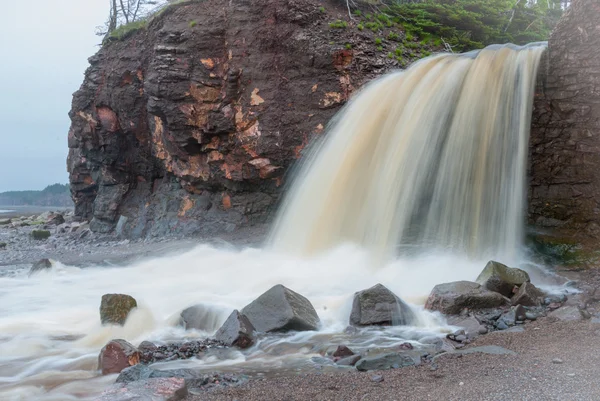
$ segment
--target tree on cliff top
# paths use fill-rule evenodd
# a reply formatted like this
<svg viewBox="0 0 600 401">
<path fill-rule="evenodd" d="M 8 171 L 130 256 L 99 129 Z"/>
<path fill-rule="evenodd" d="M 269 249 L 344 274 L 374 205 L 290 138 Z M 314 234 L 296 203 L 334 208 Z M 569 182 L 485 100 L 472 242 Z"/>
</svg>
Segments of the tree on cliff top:
<svg viewBox="0 0 600 401">
<path fill-rule="evenodd" d="M 157 7 L 161 6 L 168 2 L 168 0 L 110 0 L 110 13 L 107 21 L 104 26 L 98 28 L 96 33 L 100 36 L 104 36 L 105 39 L 115 32 L 119 27 L 133 23 L 144 21 L 148 15 L 155 11 Z"/>
</svg>

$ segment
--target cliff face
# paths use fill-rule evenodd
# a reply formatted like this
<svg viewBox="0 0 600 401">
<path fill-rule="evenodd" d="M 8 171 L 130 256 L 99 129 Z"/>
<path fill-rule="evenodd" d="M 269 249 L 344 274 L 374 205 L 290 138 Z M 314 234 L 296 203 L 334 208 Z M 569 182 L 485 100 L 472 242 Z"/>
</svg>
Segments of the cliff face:
<svg viewBox="0 0 600 401">
<path fill-rule="evenodd" d="M 530 223 L 543 227 L 574 232 L 580 235 L 597 237 L 600 233 L 600 20 L 600 3 L 590 0 L 576 0 L 565 14 L 550 38 L 547 67 L 541 71 L 541 81 L 534 105 L 531 136 L 531 176 L 529 213 Z"/>
<path fill-rule="evenodd" d="M 333 16 L 325 14 L 319 3 L 303 0 L 234 1 L 209 0 L 172 6 L 152 21 L 147 29 L 135 33 L 125 40 L 108 43 L 92 58 L 81 89 L 75 93 L 71 113 L 68 166 L 77 216 L 92 219 L 91 229 L 102 232 L 116 231 L 134 237 L 170 233 L 214 233 L 265 219 L 276 203 L 284 181 L 284 174 L 312 137 L 321 133 L 330 118 L 345 102 L 355 87 L 391 66 L 382 56 L 375 56 L 375 46 L 360 47 L 366 33 L 329 28 Z M 351 50 L 344 43 L 354 43 Z"/>
</svg>

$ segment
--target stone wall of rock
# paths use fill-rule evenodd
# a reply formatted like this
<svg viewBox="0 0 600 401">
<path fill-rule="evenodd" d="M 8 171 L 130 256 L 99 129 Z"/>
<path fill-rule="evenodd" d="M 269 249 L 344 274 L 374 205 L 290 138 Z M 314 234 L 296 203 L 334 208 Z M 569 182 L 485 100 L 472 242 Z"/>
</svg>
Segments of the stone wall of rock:
<svg viewBox="0 0 600 401">
<path fill-rule="evenodd" d="M 531 151 L 529 221 L 536 226 L 559 231 L 572 231 L 583 236 L 600 236 L 600 15 L 600 3 L 594 0 L 575 0 L 563 17 L 550 38 L 546 65 L 542 67 L 540 74 L 541 79 L 535 101 L 531 135 Z"/>
<path fill-rule="evenodd" d="M 395 65 L 373 46 L 373 33 L 350 29 L 333 29 L 328 24 L 348 11 L 342 5 L 306 0 L 208 0 L 200 2 L 190 1 L 172 6 L 151 21 L 147 29 L 138 31 L 123 40 L 108 43 L 91 59 L 84 83 L 74 96 L 70 118 L 68 167 L 77 216 L 91 220 L 91 230 L 103 232 L 117 231 L 124 236 L 135 237 L 181 233 L 215 233 L 265 219 L 273 209 L 285 180 L 284 173 L 312 138 L 320 134 L 331 117 L 344 104 L 355 87 Z"/>
</svg>

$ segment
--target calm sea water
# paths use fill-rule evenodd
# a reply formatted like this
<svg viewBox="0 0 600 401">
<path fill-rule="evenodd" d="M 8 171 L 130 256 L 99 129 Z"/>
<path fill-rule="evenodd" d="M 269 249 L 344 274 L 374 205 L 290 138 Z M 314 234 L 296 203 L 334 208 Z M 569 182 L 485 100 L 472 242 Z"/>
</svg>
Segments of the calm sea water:
<svg viewBox="0 0 600 401">
<path fill-rule="evenodd" d="M 14 210 L 6 210 L 0 209 L 0 214 L 12 212 L 14 212 Z"/>
</svg>

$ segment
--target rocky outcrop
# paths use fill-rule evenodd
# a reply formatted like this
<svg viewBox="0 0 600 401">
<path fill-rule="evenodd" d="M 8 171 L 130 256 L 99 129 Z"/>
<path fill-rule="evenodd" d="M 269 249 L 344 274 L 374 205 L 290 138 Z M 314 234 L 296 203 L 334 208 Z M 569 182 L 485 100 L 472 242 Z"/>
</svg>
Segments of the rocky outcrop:
<svg viewBox="0 0 600 401">
<path fill-rule="evenodd" d="M 499 293 L 507 297 L 511 297 L 513 294 L 513 290 L 516 286 L 518 287 L 527 282 L 530 282 L 530 278 L 527 272 L 517 268 L 511 268 L 498 262 L 493 261 L 489 261 L 475 281 L 488 290 Z"/>
<path fill-rule="evenodd" d="M 119 233 L 127 238 L 168 234 L 217 233 L 251 223 L 264 221 L 277 202 L 288 166 L 297 159 L 312 138 L 321 134 L 329 120 L 363 81 L 397 65 L 373 46 L 374 33 L 355 29 L 334 29 L 328 23 L 348 13 L 342 4 L 328 4 L 325 12 L 322 2 L 281 0 L 247 1 L 208 0 L 199 2 L 185 1 L 171 6 L 150 21 L 148 27 L 133 33 L 123 40 L 107 43 L 90 61 L 83 85 L 74 95 L 70 117 L 68 168 L 77 217 L 91 219 L 91 230 L 101 232 L 114 231 L 120 221 Z"/>
<path fill-rule="evenodd" d="M 260 332 L 275 332 L 298 331 L 317 330 L 320 323 L 318 315 L 310 301 L 301 295 L 281 285 L 276 285 L 253 301 L 241 311 L 248 319 L 253 327 Z"/>
<path fill-rule="evenodd" d="M 377 284 L 371 288 L 355 293 L 349 321 L 351 325 L 359 326 L 380 325 L 409 325 L 415 320 L 415 316 L 410 307 L 382 284 Z"/>
<path fill-rule="evenodd" d="M 490 291 L 477 283 L 466 281 L 453 282 L 437 285 L 433 289 L 428 298 L 425 305 L 426 309 L 435 311 L 439 311 L 445 314 L 452 315 L 461 313 L 465 309 L 474 310 L 499 307 L 509 304 L 509 299 L 496 292 Z"/>
<path fill-rule="evenodd" d="M 137 307 L 137 301 L 132 297 L 125 294 L 106 294 L 102 296 L 100 310 L 101 324 L 109 324 L 124 325 L 131 310 Z"/>
<path fill-rule="evenodd" d="M 578 236 L 600 236 L 600 214 L 597 209 L 600 196 L 600 49 L 600 3 L 586 0 L 574 0 L 550 37 L 547 65 L 541 68 L 540 81 L 534 105 L 531 135 L 531 150 L 529 219 L 531 223 L 541 227 L 562 230 L 571 230 Z"/>
</svg>

